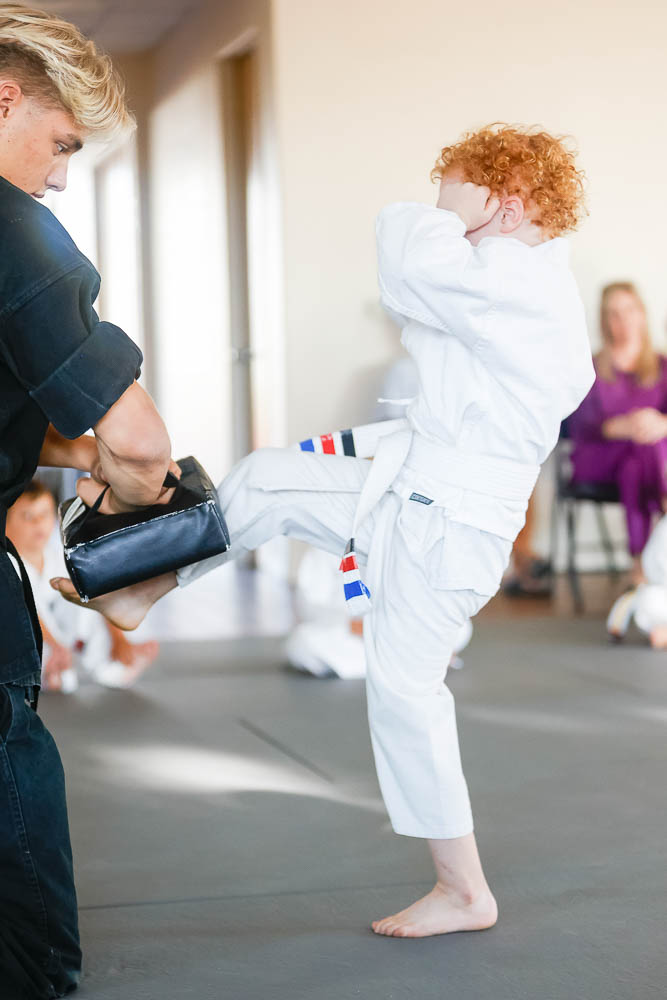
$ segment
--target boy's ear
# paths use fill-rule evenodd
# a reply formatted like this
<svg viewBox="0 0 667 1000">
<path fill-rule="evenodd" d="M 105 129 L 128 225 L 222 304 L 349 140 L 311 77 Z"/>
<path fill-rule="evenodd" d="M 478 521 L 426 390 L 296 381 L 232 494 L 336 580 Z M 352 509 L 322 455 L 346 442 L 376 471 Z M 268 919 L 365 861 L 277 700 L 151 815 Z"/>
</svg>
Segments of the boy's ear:
<svg viewBox="0 0 667 1000">
<path fill-rule="evenodd" d="M 523 222 L 525 215 L 525 211 L 523 203 L 521 199 L 518 195 L 511 195 L 504 199 L 499 210 L 500 218 L 500 232 L 508 234 L 516 230 Z"/>
</svg>

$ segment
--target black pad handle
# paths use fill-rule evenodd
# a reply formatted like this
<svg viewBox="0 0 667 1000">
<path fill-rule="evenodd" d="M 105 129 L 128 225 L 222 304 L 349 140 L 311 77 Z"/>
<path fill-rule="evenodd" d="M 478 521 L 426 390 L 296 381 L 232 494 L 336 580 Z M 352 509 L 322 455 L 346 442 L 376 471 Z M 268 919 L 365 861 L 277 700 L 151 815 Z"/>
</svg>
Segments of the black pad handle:
<svg viewBox="0 0 667 1000">
<path fill-rule="evenodd" d="M 163 486 L 170 488 L 179 486 L 180 481 L 172 472 L 168 471 L 165 477 L 164 481 Z"/>
<path fill-rule="evenodd" d="M 81 531 L 92 515 L 98 512 L 101 505 L 106 494 L 110 488 L 110 485 L 107 485 L 98 496 L 92 506 L 89 507 L 77 526 L 76 535 Z M 163 482 L 163 486 L 167 488 L 175 487 L 179 485 L 179 479 L 172 473 L 168 471 Z"/>
</svg>

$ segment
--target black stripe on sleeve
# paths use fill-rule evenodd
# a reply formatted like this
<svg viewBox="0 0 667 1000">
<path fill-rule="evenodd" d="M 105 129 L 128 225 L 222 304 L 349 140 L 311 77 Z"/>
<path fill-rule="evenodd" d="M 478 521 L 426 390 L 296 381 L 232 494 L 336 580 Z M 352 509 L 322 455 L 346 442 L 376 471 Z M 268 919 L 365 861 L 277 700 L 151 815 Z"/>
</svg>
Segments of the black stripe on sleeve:
<svg viewBox="0 0 667 1000">
<path fill-rule="evenodd" d="M 353 434 L 351 429 L 341 430 L 341 437 L 343 448 L 344 456 L 356 457 Z"/>
</svg>

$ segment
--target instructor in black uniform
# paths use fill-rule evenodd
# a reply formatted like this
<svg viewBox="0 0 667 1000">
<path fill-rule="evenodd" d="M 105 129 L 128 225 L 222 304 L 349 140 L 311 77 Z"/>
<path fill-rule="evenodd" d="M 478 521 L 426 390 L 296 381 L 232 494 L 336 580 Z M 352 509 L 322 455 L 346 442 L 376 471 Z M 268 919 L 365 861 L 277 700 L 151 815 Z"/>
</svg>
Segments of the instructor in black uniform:
<svg viewBox="0 0 667 1000">
<path fill-rule="evenodd" d="M 91 502 L 105 482 L 111 484 L 104 510 L 117 512 L 170 499 L 162 486 L 170 461 L 170 441 L 154 403 L 137 383 L 142 353 L 121 329 L 100 320 L 92 307 L 99 288 L 99 276 L 54 217 L 38 200 L 49 190 L 64 190 L 69 159 L 88 138 L 131 130 L 134 122 L 126 109 L 122 85 L 108 60 L 71 25 L 47 14 L 15 4 L 0 4 L 0 996 L 5 1000 L 60 997 L 77 987 L 81 964 L 73 873 L 62 768 L 56 745 L 37 714 L 40 673 L 41 637 L 27 578 L 5 530 L 6 513 L 41 464 L 86 469 L 94 478 L 79 483 L 79 495 Z M 95 436 L 81 436 L 92 427 Z"/>
</svg>

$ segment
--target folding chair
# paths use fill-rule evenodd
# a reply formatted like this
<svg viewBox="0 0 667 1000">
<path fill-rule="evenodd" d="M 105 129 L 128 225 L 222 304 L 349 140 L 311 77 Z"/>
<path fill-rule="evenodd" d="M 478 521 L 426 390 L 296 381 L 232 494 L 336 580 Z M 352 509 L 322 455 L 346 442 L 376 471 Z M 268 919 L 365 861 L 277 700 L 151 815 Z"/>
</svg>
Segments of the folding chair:
<svg viewBox="0 0 667 1000">
<path fill-rule="evenodd" d="M 559 525 L 565 519 L 567 550 L 566 569 L 576 613 L 583 612 L 584 604 L 576 558 L 577 554 L 577 524 L 580 505 L 585 502 L 592 503 L 594 507 L 601 546 L 606 555 L 608 573 L 614 577 L 618 574 L 613 544 L 603 509 L 605 504 L 616 504 L 621 501 L 616 483 L 573 482 L 571 456 L 573 448 L 567 421 L 563 421 L 555 453 L 555 493 L 551 525 L 551 565 L 556 566 Z"/>
</svg>

